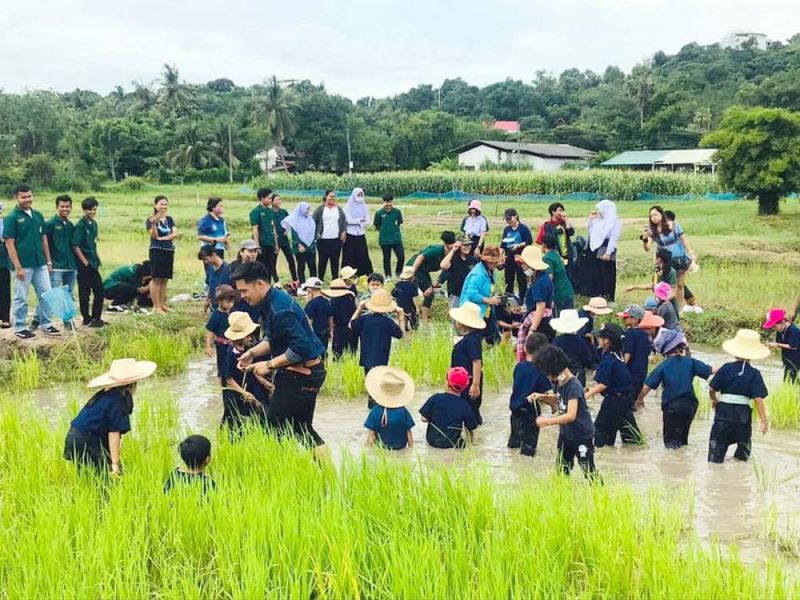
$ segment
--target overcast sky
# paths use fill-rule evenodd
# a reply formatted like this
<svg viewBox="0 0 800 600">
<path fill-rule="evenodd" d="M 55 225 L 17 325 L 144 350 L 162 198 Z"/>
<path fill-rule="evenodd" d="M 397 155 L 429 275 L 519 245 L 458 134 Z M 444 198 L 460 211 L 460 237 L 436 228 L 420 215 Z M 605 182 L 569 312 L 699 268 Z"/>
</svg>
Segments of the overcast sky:
<svg viewBox="0 0 800 600">
<path fill-rule="evenodd" d="M 444 79 L 459 76 L 478 86 L 510 77 L 530 81 L 538 69 L 558 72 L 573 67 L 601 72 L 611 63 L 626 70 L 660 49 L 672 54 L 688 43 L 712 44 L 731 31 L 745 28 L 782 41 L 800 31 L 800 0 L 483 0 L 321 0 L 292 2 L 263 0 L 0 0 L 0 88 L 10 92 L 32 89 L 92 89 L 106 95 L 118 83 L 129 89 L 132 80 L 156 81 L 164 61 L 177 65 L 183 78 L 196 84 L 224 76 L 241 85 L 261 82 L 274 73 L 281 79 L 308 79 L 353 99 L 369 95 L 379 97 L 399 93 L 419 83 L 441 84 Z"/>
</svg>

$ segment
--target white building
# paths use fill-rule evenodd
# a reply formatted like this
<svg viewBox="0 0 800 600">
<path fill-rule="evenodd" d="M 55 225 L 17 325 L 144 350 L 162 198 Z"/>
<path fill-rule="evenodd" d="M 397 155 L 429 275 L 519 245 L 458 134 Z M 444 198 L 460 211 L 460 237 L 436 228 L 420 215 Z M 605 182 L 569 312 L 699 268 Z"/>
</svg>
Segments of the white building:
<svg viewBox="0 0 800 600">
<path fill-rule="evenodd" d="M 736 31 L 724 37 L 720 42 L 720 47 L 728 49 L 741 50 L 749 43 L 759 50 L 766 50 L 768 45 L 768 39 L 766 34 L 753 32 L 741 31 Z"/>
<path fill-rule="evenodd" d="M 539 171 L 557 171 L 565 164 L 570 163 L 585 163 L 590 159 L 595 156 L 594 152 L 566 144 L 550 144 L 524 143 L 484 140 L 478 140 L 455 149 L 460 167 L 473 170 L 479 170 L 485 163 L 516 165 Z"/>
</svg>

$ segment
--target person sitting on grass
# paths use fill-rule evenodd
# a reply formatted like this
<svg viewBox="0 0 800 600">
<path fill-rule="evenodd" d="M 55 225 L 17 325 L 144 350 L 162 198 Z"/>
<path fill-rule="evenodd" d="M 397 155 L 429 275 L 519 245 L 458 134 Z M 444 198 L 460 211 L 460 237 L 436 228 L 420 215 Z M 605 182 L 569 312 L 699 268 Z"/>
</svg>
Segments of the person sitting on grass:
<svg viewBox="0 0 800 600">
<path fill-rule="evenodd" d="M 559 317 L 551 320 L 550 325 L 558 334 L 552 342 L 553 345 L 562 349 L 568 357 L 571 372 L 578 378 L 582 385 L 586 385 L 586 369 L 593 368 L 596 364 L 595 355 L 578 333 L 588 323 L 588 318 L 579 316 L 578 312 L 573 309 L 564 309 Z"/>
<path fill-rule="evenodd" d="M 586 397 L 590 398 L 598 393 L 603 395 L 603 400 L 595 420 L 595 447 L 614 446 L 618 431 L 623 443 L 639 443 L 642 437 L 633 414 L 633 404 L 630 400 L 631 377 L 623 357 L 623 330 L 615 323 L 607 323 L 598 334 L 603 355 L 595 375 L 595 385 L 586 391 Z"/>
<path fill-rule="evenodd" d="M 333 313 L 330 301 L 322 295 L 322 282 L 319 278 L 311 277 L 303 284 L 302 288 L 307 292 L 308 300 L 303 310 L 306 314 L 313 330 L 325 348 L 325 353 L 323 359 L 327 353 L 327 349 L 333 333 Z"/>
<path fill-rule="evenodd" d="M 406 324 L 406 331 L 415 330 L 419 329 L 419 323 L 416 303 L 415 300 L 418 296 L 419 292 L 414 276 L 413 268 L 405 266 L 399 276 L 399 280 L 392 291 L 392 296 L 404 313 Z"/>
<path fill-rule="evenodd" d="M 388 292 L 382 288 L 375 290 L 371 298 L 361 304 L 354 315 L 350 325 L 352 332 L 360 341 L 361 353 L 359 363 L 364 370 L 365 377 L 373 367 L 388 365 L 391 350 L 392 338 L 401 339 L 405 328 L 403 312 L 392 299 Z M 372 409 L 375 405 L 374 400 L 369 396 L 368 401 L 368 408 Z M 390 317 L 390 313 L 397 313 L 399 320 L 399 324 Z M 362 315 L 362 308 L 366 308 L 370 313 Z"/>
<path fill-rule="evenodd" d="M 225 283 L 217 287 L 215 300 L 217 307 L 211 313 L 206 325 L 206 332 L 205 349 L 206 355 L 210 358 L 216 357 L 217 375 L 222 383 L 222 373 L 226 354 L 230 342 L 225 336 L 225 332 L 229 326 L 229 317 L 235 306 L 240 301 L 238 291 Z"/>
<path fill-rule="evenodd" d="M 238 364 L 240 357 L 257 343 L 255 333 L 259 325 L 253 322 L 248 313 L 242 312 L 234 312 L 229 315 L 229 326 L 224 335 L 231 343 L 227 348 L 222 370 L 223 392 L 223 415 L 221 425 L 229 430 L 232 440 L 235 433 L 240 433 L 249 421 L 254 421 L 262 427 L 266 427 L 266 415 L 269 404 L 269 393 L 273 386 L 269 381 L 252 371 L 245 372 Z M 254 362 L 263 362 L 267 356 L 255 358 Z"/>
<path fill-rule="evenodd" d="M 742 329 L 738 331 L 734 338 L 726 341 L 721 345 L 724 351 L 734 357 L 734 361 L 722 365 L 709 383 L 709 394 L 715 415 L 709 439 L 708 462 L 723 463 L 729 446 L 733 443 L 737 445 L 733 458 L 740 461 L 748 461 L 751 451 L 752 421 L 752 403 L 754 402 L 759 416 L 761 433 L 766 434 L 768 430 L 768 421 L 764 401 L 768 394 L 762 375 L 757 369 L 751 366 L 750 361 L 765 359 L 770 355 L 770 350 L 761 343 L 759 334 L 755 331 Z"/>
<path fill-rule="evenodd" d="M 469 374 L 463 367 L 456 367 L 448 370 L 447 375 L 447 392 L 432 395 L 419 410 L 423 422 L 427 422 L 426 439 L 429 445 L 435 448 L 448 449 L 454 448 L 461 449 L 473 440 L 473 432 L 479 425 L 472 407 L 463 399 L 462 394 L 469 386 L 470 378 Z"/>
<path fill-rule="evenodd" d="M 131 358 L 113 360 L 108 371 L 91 380 L 88 384 L 88 389 L 97 390 L 72 421 L 65 440 L 64 458 L 75 463 L 81 467 L 89 467 L 100 473 L 110 473 L 114 475 L 121 475 L 121 437 L 130 431 L 130 416 L 133 410 L 133 398 L 136 388 L 136 383 L 151 376 L 157 368 L 156 363 L 148 361 L 137 361 Z"/>
<path fill-rule="evenodd" d="M 798 372 L 800 368 L 800 328 L 788 320 L 784 309 L 777 308 L 770 310 L 762 328 L 769 330 L 775 330 L 775 342 L 768 342 L 767 346 L 772 349 L 781 348 L 781 356 L 784 369 L 784 380 L 794 383 L 798 382 Z"/>
<path fill-rule="evenodd" d="M 482 345 L 486 323 L 481 314 L 480 308 L 475 303 L 467 302 L 458 308 L 450 309 L 449 314 L 456 325 L 458 332 L 462 337 L 454 346 L 451 353 L 450 367 L 462 367 L 471 375 L 470 386 L 462 391 L 461 396 L 473 409 L 477 423 L 482 425 L 482 418 L 480 412 L 483 388 L 482 353 Z"/>
<path fill-rule="evenodd" d="M 541 408 L 536 398 L 539 393 L 547 394 L 552 391 L 552 385 L 546 375 L 535 366 L 534 362 L 539 353 L 548 346 L 547 337 L 542 334 L 533 332 L 529 335 L 525 344 L 526 361 L 516 364 L 514 371 L 512 389 L 509 405 L 511 412 L 510 424 L 511 430 L 507 446 L 512 449 L 519 448 L 522 455 L 527 456 L 535 456 L 538 443 L 539 429 L 536 425 L 536 418 L 541 415 Z"/>
<path fill-rule="evenodd" d="M 683 333 L 668 329 L 662 328 L 654 342 L 655 349 L 666 358 L 648 376 L 637 400 L 637 406 L 643 406 L 644 399 L 651 390 L 656 389 L 663 384 L 661 404 L 663 415 L 663 441 L 666 448 L 677 449 L 688 444 L 688 437 L 691 425 L 697 410 L 698 402 L 693 385 L 694 378 L 699 377 L 706 380 L 716 371 L 711 366 L 686 355 L 688 344 Z"/>
<path fill-rule="evenodd" d="M 340 360 L 344 352 L 356 353 L 358 346 L 358 339 L 350 330 L 350 323 L 356 310 L 355 293 L 345 279 L 334 279 L 331 283 L 330 288 L 321 293 L 330 300 L 333 317 L 332 353 L 335 361 Z"/>
<path fill-rule="evenodd" d="M 377 403 L 371 410 L 364 424 L 368 431 L 367 444 L 372 445 L 376 444 L 388 450 L 400 450 L 414 445 L 411 431 L 415 424 L 411 415 L 406 407 L 413 399 L 415 388 L 412 378 L 402 369 L 380 365 L 371 370 L 365 378 L 365 387 L 370 397 Z"/>
<path fill-rule="evenodd" d="M 560 470 L 567 476 L 572 472 L 576 458 L 586 478 L 592 481 L 602 482 L 594 463 L 594 447 L 593 443 L 594 427 L 584 394 L 583 387 L 575 376 L 569 371 L 567 355 L 560 349 L 549 345 L 539 353 L 535 362 L 536 366 L 545 373 L 555 388 L 555 394 L 551 395 L 539 394 L 534 399 L 549 404 L 559 414 L 554 417 L 539 416 L 535 422 L 540 429 L 550 426 L 559 425 L 559 434 L 557 444 L 558 454 L 557 463 Z"/>
<path fill-rule="evenodd" d="M 213 479 L 205 473 L 206 469 L 211 461 L 211 441 L 203 435 L 190 435 L 179 444 L 179 452 L 185 468 L 176 468 L 170 475 L 164 485 L 163 490 L 165 494 L 178 487 L 184 487 L 199 485 L 202 494 L 216 490 L 216 485 Z"/>
<path fill-rule="evenodd" d="M 153 303 L 150 297 L 151 266 L 149 260 L 145 262 L 121 267 L 112 272 L 103 282 L 103 294 L 106 299 L 111 300 L 110 312 L 126 312 L 135 301 L 137 311 L 145 307 L 152 307 Z"/>
</svg>

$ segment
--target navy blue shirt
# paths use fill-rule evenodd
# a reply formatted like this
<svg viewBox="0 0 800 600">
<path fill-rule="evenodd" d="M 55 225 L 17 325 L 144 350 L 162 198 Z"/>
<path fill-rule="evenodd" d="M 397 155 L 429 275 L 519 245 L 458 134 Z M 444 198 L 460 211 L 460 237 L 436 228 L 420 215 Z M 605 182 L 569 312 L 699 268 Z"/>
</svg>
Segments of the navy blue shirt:
<svg viewBox="0 0 800 600">
<path fill-rule="evenodd" d="M 432 395 L 418 411 L 428 422 L 426 438 L 430 445 L 440 448 L 451 448 L 459 445 L 462 431 L 465 426 L 471 432 L 479 426 L 475 415 L 468 403 L 459 396 L 451 393 L 440 393 Z"/>
<path fill-rule="evenodd" d="M 751 399 L 767 397 L 768 391 L 760 371 L 751 366 L 749 362 L 741 361 L 735 361 L 722 365 L 709 383 L 710 388 L 722 394 L 732 394 L 746 397 Z M 752 416 L 752 410 L 749 404 L 745 405 L 720 402 L 716 408 L 715 421 L 722 421 L 746 424 L 751 422 Z"/>
<path fill-rule="evenodd" d="M 259 323 L 260 315 L 257 306 L 252 306 L 242 299 L 236 304 L 232 310 L 232 312 L 244 312 L 248 313 L 254 323 Z"/>
<path fill-rule="evenodd" d="M 207 276 L 208 292 L 208 296 L 214 304 L 215 294 L 216 288 L 220 285 L 231 285 L 231 276 L 230 265 L 226 262 L 223 261 L 222 265 L 216 271 L 213 267 L 209 267 Z"/>
<path fill-rule="evenodd" d="M 651 352 L 651 343 L 648 335 L 644 330 L 633 327 L 626 330 L 623 339 L 623 354 L 630 354 L 631 358 L 627 365 L 632 378 L 641 381 L 643 381 L 647 374 L 649 356 Z"/>
<path fill-rule="evenodd" d="M 525 296 L 525 303 L 526 315 L 534 310 L 539 302 L 545 302 L 545 309 L 552 309 L 554 294 L 554 289 L 552 281 L 547 274 L 541 273 L 528 289 Z M 542 320 L 542 324 L 550 322 L 549 316 Z"/>
<path fill-rule="evenodd" d="M 330 301 L 335 325 L 342 325 L 347 326 L 356 310 L 355 297 L 348 295 L 340 298 L 332 298 Z"/>
<path fill-rule="evenodd" d="M 531 362 L 526 360 L 516 365 L 513 374 L 513 383 L 509 406 L 512 411 L 530 405 L 527 398 L 531 393 L 547 393 L 552 391 L 552 385 L 546 375 L 541 371 Z"/>
<path fill-rule="evenodd" d="M 93 433 L 103 437 L 110 432 L 119 432 L 123 434 L 130 431 L 130 419 L 127 407 L 126 393 L 117 388 L 112 389 L 103 391 L 97 394 L 92 402 L 86 404 L 71 422 L 72 427 L 86 433 Z"/>
<path fill-rule="evenodd" d="M 502 303 L 494 307 L 496 319 L 499 323 L 501 321 L 508 324 L 513 324 L 517 323 L 520 324 L 524 319 L 524 314 L 520 312 L 514 313 L 507 310 L 505 303 L 501 302 Z"/>
<path fill-rule="evenodd" d="M 482 360 L 482 343 L 484 336 L 483 331 L 473 331 L 463 337 L 453 348 L 451 355 L 451 360 L 450 367 L 462 367 L 470 374 L 470 382 L 472 381 L 473 367 L 473 361 L 478 360 Z M 481 378 L 481 385 L 483 382 L 483 378 Z"/>
<path fill-rule="evenodd" d="M 269 340 L 271 347 L 271 355 L 275 357 L 285 353 L 288 360 L 293 363 L 309 361 L 318 358 L 325 352 L 325 348 L 313 332 L 302 308 L 284 291 L 271 287 L 267 294 L 257 306 L 259 312 L 261 328 L 265 338 Z"/>
<path fill-rule="evenodd" d="M 229 325 L 229 313 L 223 312 L 218 309 L 214 309 L 211 313 L 208 321 L 205 328 L 219 338 L 224 338 L 227 329 Z"/>
<path fill-rule="evenodd" d="M 574 442 L 591 441 L 594 435 L 594 425 L 586 401 L 583 387 L 577 377 L 572 377 L 562 385 L 557 386 L 558 404 L 558 414 L 566 414 L 569 400 L 577 400 L 578 408 L 575 420 L 570 423 L 559 426 L 559 433 L 566 439 Z"/>
<path fill-rule="evenodd" d="M 693 380 L 695 376 L 708 380 L 712 373 L 712 367 L 707 364 L 693 358 L 684 356 L 670 356 L 660 363 L 648 376 L 645 381 L 645 385 L 652 389 L 656 389 L 663 384 L 661 404 L 663 409 L 672 412 L 680 412 L 689 408 L 697 403 L 693 386 Z"/>
<path fill-rule="evenodd" d="M 580 336 L 576 334 L 561 334 L 554 338 L 552 345 L 563 350 L 569 361 L 570 370 L 577 375 L 578 370 L 584 370 L 592 367 L 595 363 L 595 359 L 584 339 Z"/>
<path fill-rule="evenodd" d="M 312 330 L 319 336 L 325 336 L 329 334 L 328 320 L 333 314 L 331 303 L 325 298 L 321 296 L 317 296 L 309 301 L 305 307 L 305 313 L 312 323 Z"/>
<path fill-rule="evenodd" d="M 157 237 L 167 237 L 175 226 L 174 221 L 171 216 L 166 216 L 164 220 L 160 220 L 156 221 Z M 173 251 L 175 250 L 175 243 L 171 240 L 158 240 L 151 237 L 150 240 L 150 249 Z M 145 229 L 149 232 L 151 229 L 151 225 L 149 219 L 145 220 Z"/>
<path fill-rule="evenodd" d="M 782 361 L 785 367 L 796 370 L 800 370 L 800 330 L 795 324 L 791 324 L 781 332 L 776 333 L 776 342 L 790 345 L 793 349 L 792 350 L 782 349 Z"/>
<path fill-rule="evenodd" d="M 402 280 L 397 283 L 392 291 L 392 295 L 399 307 L 400 307 L 408 314 L 416 312 L 416 306 L 414 300 L 418 294 L 418 288 L 416 283 L 410 280 Z"/>
<path fill-rule="evenodd" d="M 214 481 L 210 476 L 203 474 L 194 474 L 175 469 L 165 483 L 163 490 L 165 494 L 170 492 L 174 487 L 184 487 L 188 488 L 195 485 L 200 486 L 202 494 L 216 490 L 216 485 Z"/>
<path fill-rule="evenodd" d="M 630 392 L 631 382 L 631 378 L 626 364 L 617 356 L 611 353 L 607 352 L 602 357 L 594 378 L 595 382 L 606 386 L 606 390 L 602 393 L 604 397 L 616 395 L 626 395 Z"/>
<path fill-rule="evenodd" d="M 517 229 L 515 230 L 509 225 L 504 228 L 502 236 L 501 248 L 508 250 L 512 246 L 522 243 L 529 245 L 533 243 L 533 238 L 530 230 L 524 223 L 519 223 Z M 515 255 L 520 253 L 521 249 L 514 251 Z"/>
<path fill-rule="evenodd" d="M 366 369 L 370 369 L 376 366 L 388 365 L 392 338 L 400 339 L 404 335 L 398 324 L 387 315 L 376 313 L 371 313 L 359 317 L 353 321 L 351 326 L 354 334 L 360 337 L 360 359 L 359 364 Z"/>
<path fill-rule="evenodd" d="M 221 377 L 224 383 L 229 379 L 233 380 L 247 391 L 253 394 L 259 402 L 265 406 L 269 405 L 269 397 L 268 393 L 252 372 L 245 373 L 236 366 L 241 354 L 232 344 L 226 347 L 221 373 Z M 265 357 L 254 358 L 254 362 L 259 362 L 263 361 Z"/>
<path fill-rule="evenodd" d="M 371 410 L 364 424 L 366 428 L 376 433 L 378 443 L 383 447 L 394 450 L 399 450 L 407 447 L 407 433 L 415 424 L 411 415 L 405 407 L 393 408 L 385 408 L 376 404 Z M 384 415 L 386 416 L 386 421 L 383 425 Z"/>
</svg>

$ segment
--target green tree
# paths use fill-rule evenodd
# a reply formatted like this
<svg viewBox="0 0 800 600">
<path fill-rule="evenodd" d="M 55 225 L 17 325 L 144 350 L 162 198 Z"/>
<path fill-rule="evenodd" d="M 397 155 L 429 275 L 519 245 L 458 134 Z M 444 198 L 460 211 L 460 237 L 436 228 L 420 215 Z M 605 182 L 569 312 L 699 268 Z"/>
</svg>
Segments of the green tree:
<svg viewBox="0 0 800 600">
<path fill-rule="evenodd" d="M 639 112 L 640 124 L 640 129 L 644 129 L 645 114 L 645 110 L 653 94 L 655 85 L 652 71 L 647 65 L 637 65 L 633 69 L 630 77 L 627 82 L 628 95 L 632 98 Z"/>
<path fill-rule="evenodd" d="M 90 128 L 88 135 L 91 155 L 96 159 L 103 162 L 113 181 L 117 180 L 119 163 L 126 154 L 136 154 L 139 141 L 134 123 L 128 119 L 122 118 L 112 118 L 95 121 Z"/>
<path fill-rule="evenodd" d="M 703 138 L 702 146 L 717 148 L 716 158 L 719 162 L 719 174 L 725 184 L 737 192 L 757 197 L 760 215 L 778 214 L 780 196 L 800 189 L 800 114 L 783 109 L 733 107 L 727 111 L 718 129 Z"/>
<path fill-rule="evenodd" d="M 274 74 L 268 82 L 263 95 L 258 98 L 253 116 L 254 123 L 267 131 L 267 150 L 271 145 L 275 148 L 281 163 L 285 167 L 285 158 L 284 145 L 287 139 L 295 133 L 296 127 L 292 112 L 293 106 L 291 99 L 287 93 L 281 86 Z"/>
<path fill-rule="evenodd" d="M 165 64 L 162 73 L 161 87 L 158 93 L 158 101 L 166 115 L 173 116 L 185 116 L 192 112 L 196 106 L 196 99 L 192 89 L 181 82 L 179 72 L 176 66 Z"/>
<path fill-rule="evenodd" d="M 181 169 L 194 168 L 199 169 L 222 166 L 226 164 L 222 157 L 223 150 L 219 143 L 208 134 L 203 127 L 193 122 L 183 127 L 179 134 L 181 142 L 166 153 L 165 159 L 168 166 Z"/>
</svg>

